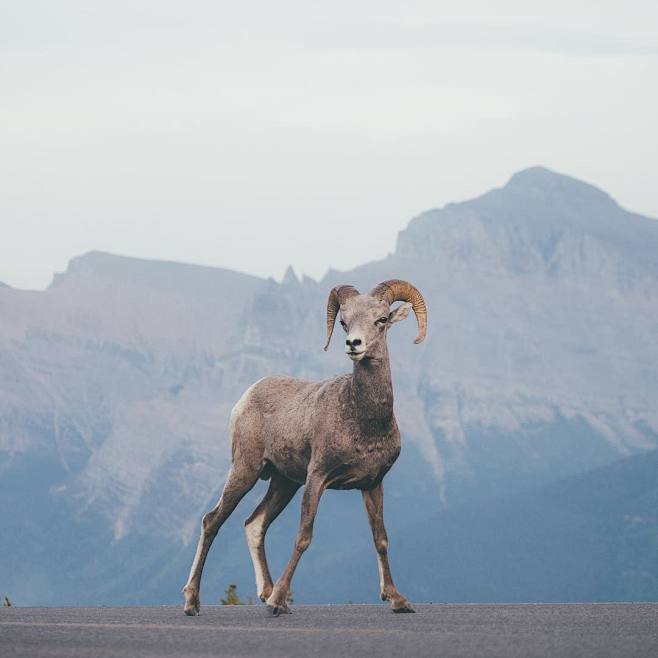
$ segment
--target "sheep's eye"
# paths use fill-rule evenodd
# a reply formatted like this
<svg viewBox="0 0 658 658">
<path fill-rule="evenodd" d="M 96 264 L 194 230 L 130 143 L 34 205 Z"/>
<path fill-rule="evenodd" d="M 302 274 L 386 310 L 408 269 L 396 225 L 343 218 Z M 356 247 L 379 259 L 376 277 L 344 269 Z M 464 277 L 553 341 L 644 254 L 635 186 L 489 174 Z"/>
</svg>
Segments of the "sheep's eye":
<svg viewBox="0 0 658 658">
<path fill-rule="evenodd" d="M 376 326 L 377 325 L 382 325 L 386 323 L 388 319 L 387 317 L 382 317 L 375 321 Z"/>
<path fill-rule="evenodd" d="M 340 323 L 343 329 L 347 332 L 348 330 L 346 323 L 342 320 L 340 320 Z"/>
</svg>

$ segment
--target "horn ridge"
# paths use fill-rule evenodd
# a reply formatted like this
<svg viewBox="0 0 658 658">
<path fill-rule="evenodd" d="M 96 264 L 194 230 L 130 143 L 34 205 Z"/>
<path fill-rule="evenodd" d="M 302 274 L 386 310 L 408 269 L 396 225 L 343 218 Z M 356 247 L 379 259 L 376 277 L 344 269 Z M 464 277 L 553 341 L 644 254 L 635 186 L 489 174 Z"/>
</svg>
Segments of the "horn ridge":
<svg viewBox="0 0 658 658">
<path fill-rule="evenodd" d="M 380 282 L 370 293 L 370 295 L 388 303 L 389 305 L 396 301 L 411 302 L 417 320 L 418 328 L 418 334 L 414 342 L 416 344 L 422 342 L 426 336 L 427 322 L 427 309 L 426 304 L 422 295 L 415 286 L 406 281 L 398 279 L 393 279 Z"/>
</svg>

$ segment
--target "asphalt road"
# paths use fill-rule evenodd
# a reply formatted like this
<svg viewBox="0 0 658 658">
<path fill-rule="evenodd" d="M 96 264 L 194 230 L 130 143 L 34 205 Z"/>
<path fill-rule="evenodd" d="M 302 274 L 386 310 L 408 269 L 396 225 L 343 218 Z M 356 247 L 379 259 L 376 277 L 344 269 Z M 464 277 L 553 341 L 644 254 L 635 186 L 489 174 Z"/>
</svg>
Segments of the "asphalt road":
<svg viewBox="0 0 658 658">
<path fill-rule="evenodd" d="M 462 605 L 416 605 L 417 614 L 395 615 L 384 605 L 296 606 L 292 615 L 270 618 L 262 606 L 205 606 L 200 617 L 185 617 L 179 607 L 0 608 L 0 658 L 79 657 L 136 658 L 178 656 L 205 657 L 260 656 L 289 658 L 317 656 L 326 657 L 394 657 L 430 656 L 453 657 L 498 656 L 507 658 L 560 657 L 657 657 L 658 653 L 658 604 Z"/>
</svg>

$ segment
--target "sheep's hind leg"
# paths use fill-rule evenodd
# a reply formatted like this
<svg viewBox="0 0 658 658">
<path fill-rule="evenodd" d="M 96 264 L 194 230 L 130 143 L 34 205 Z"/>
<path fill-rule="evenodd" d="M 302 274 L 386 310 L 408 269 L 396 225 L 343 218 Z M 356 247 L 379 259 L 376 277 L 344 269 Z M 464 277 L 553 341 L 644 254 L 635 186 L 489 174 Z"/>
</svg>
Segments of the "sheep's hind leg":
<svg viewBox="0 0 658 658">
<path fill-rule="evenodd" d="M 322 475 L 308 473 L 302 503 L 301 520 L 295 543 L 293 553 L 285 570 L 274 586 L 272 593 L 266 601 L 268 611 L 274 616 L 289 612 L 287 601 L 289 594 L 292 577 L 303 552 L 307 549 L 311 542 L 314 522 L 320 498 L 325 487 L 325 481 Z"/>
<path fill-rule="evenodd" d="M 254 568 L 258 595 L 261 601 L 265 602 L 272 592 L 273 588 L 272 580 L 268 566 L 264 546 L 264 540 L 268 527 L 278 516 L 293 498 L 300 485 L 283 476 L 278 472 L 273 473 L 267 493 L 245 523 L 245 532 Z"/>
<path fill-rule="evenodd" d="M 199 614 L 200 606 L 199 594 L 201 578 L 206 558 L 213 541 L 220 528 L 246 493 L 251 490 L 258 478 L 262 465 L 260 461 L 254 465 L 246 464 L 238 467 L 235 462 L 232 467 L 220 498 L 216 506 L 203 517 L 200 537 L 188 580 L 183 590 L 184 596 L 184 613 L 191 616 Z"/>
<path fill-rule="evenodd" d="M 415 612 L 408 601 L 397 589 L 394 583 L 390 569 L 387 553 L 388 541 L 383 518 L 383 486 L 381 482 L 371 490 L 362 491 L 364 501 L 377 553 L 380 578 L 381 599 L 390 601 L 394 613 L 411 613 Z"/>
</svg>

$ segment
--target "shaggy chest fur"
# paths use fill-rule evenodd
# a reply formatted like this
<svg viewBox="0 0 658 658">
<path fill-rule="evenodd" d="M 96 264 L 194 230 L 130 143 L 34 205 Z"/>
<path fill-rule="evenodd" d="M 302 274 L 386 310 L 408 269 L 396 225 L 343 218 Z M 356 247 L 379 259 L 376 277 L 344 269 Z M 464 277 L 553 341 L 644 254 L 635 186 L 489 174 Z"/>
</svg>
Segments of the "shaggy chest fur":
<svg viewBox="0 0 658 658">
<path fill-rule="evenodd" d="M 362 442 L 364 443 L 356 447 L 357 460 L 346 461 L 329 470 L 328 479 L 328 489 L 370 489 L 380 482 L 395 462 L 400 452 L 400 443 L 392 444 L 388 437 L 381 440 L 374 439 Z M 364 457 L 359 460 L 357 456 Z"/>
<path fill-rule="evenodd" d="M 306 481 L 309 469 L 323 473 L 329 489 L 369 489 L 380 481 L 392 466 L 400 453 L 400 436 L 393 417 L 386 429 L 369 428 L 365 430 L 348 422 L 337 428 L 334 433 L 321 435 L 322 439 L 318 440 L 318 434 L 311 430 L 306 436 L 300 436 L 298 441 L 294 444 L 273 440 L 266 451 L 266 457 L 276 469 L 292 480 L 301 484 Z"/>
<path fill-rule="evenodd" d="M 358 421 L 345 421 L 345 432 L 339 435 L 335 445 L 330 446 L 326 452 L 319 451 L 320 468 L 328 473 L 328 489 L 368 489 L 379 483 L 392 466 L 399 455 L 401 445 L 399 432 L 394 417 L 392 416 L 385 423 L 378 419 Z"/>
</svg>

